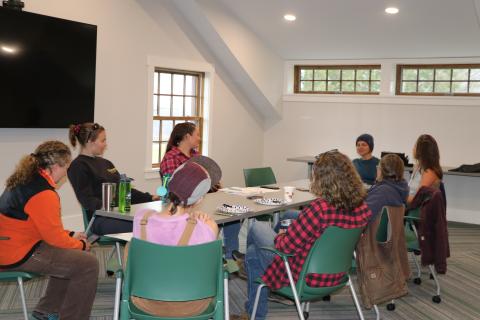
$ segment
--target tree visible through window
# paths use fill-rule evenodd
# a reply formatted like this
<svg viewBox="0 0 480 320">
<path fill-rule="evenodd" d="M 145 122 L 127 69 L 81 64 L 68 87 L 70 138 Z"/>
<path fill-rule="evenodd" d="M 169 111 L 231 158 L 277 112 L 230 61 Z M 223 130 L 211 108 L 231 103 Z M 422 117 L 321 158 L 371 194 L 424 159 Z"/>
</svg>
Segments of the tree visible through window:
<svg viewBox="0 0 480 320">
<path fill-rule="evenodd" d="M 295 65 L 295 93 L 326 94 L 379 94 L 380 88 L 380 65 L 315 65 L 309 66 Z"/>
<path fill-rule="evenodd" d="M 435 96 L 444 95 L 467 96 L 480 96 L 480 64 L 449 64 L 427 65 L 423 64 L 421 65 L 397 65 L 397 69 L 396 94 L 401 95 L 422 95 Z"/>
<path fill-rule="evenodd" d="M 165 153 L 167 144 L 171 133 L 175 125 L 182 122 L 193 122 L 198 126 L 202 135 L 203 117 L 202 119 L 203 105 L 203 100 L 204 74 L 196 72 L 174 70 L 162 69 L 155 69 L 153 83 L 153 115 L 152 150 L 152 167 L 159 167 L 161 159 Z"/>
</svg>

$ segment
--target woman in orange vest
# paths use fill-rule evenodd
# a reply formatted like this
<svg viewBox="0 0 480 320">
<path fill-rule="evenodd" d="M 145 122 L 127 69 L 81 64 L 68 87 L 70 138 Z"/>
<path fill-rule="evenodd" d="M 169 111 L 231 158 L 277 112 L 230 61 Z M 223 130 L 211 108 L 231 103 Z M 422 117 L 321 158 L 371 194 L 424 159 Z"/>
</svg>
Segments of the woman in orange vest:
<svg viewBox="0 0 480 320">
<path fill-rule="evenodd" d="M 6 181 L 6 187 L 0 198 L 0 235 L 7 240 L 0 240 L 0 270 L 32 272 L 50 277 L 45 296 L 41 298 L 32 315 L 36 319 L 84 320 L 89 318 L 96 291 L 98 275 L 98 262 L 95 256 L 89 253 L 90 245 L 83 233 L 64 230 L 61 217 L 60 199 L 55 190 L 58 182 L 65 178 L 71 159 L 70 148 L 60 141 L 47 141 L 38 146 L 35 152 L 21 159 L 14 172 Z"/>
</svg>

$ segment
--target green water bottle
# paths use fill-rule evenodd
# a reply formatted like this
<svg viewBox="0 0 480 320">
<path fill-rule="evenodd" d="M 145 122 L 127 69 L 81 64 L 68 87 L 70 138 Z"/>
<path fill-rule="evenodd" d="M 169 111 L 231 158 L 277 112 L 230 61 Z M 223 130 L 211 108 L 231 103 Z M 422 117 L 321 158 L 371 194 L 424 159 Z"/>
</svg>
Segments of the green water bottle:
<svg viewBox="0 0 480 320">
<path fill-rule="evenodd" d="M 118 206 L 119 212 L 123 213 L 130 212 L 131 204 L 131 181 L 132 179 L 127 177 L 125 174 L 121 174 L 120 179 L 118 191 Z"/>
</svg>

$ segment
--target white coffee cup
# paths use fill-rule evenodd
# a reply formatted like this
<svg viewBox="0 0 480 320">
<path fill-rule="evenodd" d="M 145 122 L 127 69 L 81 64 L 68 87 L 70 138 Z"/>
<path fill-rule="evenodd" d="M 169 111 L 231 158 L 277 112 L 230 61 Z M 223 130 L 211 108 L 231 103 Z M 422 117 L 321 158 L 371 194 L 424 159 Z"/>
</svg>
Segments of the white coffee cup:
<svg viewBox="0 0 480 320">
<path fill-rule="evenodd" d="M 289 203 L 293 201 L 293 197 L 295 189 L 295 187 L 291 186 L 284 186 L 284 201 L 287 203 Z"/>
</svg>

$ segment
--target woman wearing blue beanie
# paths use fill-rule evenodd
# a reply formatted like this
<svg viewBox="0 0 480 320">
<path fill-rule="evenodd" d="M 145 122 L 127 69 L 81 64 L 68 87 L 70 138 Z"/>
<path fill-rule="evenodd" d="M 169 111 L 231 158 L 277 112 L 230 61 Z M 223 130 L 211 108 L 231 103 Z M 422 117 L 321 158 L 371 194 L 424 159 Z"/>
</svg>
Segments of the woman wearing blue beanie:
<svg viewBox="0 0 480 320">
<path fill-rule="evenodd" d="M 356 140 L 356 149 L 358 154 L 361 158 L 354 159 L 353 163 L 359 174 L 363 182 L 369 185 L 374 185 L 376 178 L 377 167 L 379 163 L 379 159 L 373 156 L 372 154 L 374 146 L 374 141 L 373 137 L 369 134 L 366 133 L 359 136 Z"/>
</svg>

